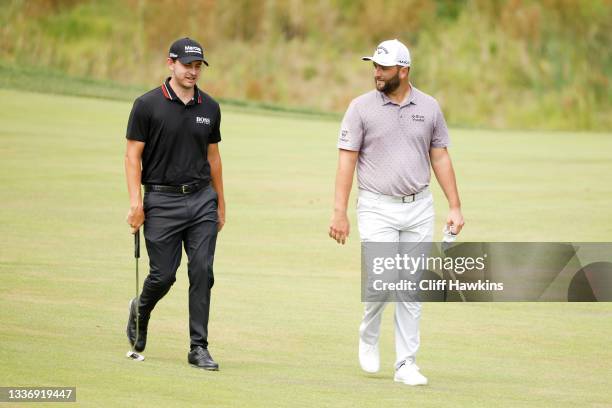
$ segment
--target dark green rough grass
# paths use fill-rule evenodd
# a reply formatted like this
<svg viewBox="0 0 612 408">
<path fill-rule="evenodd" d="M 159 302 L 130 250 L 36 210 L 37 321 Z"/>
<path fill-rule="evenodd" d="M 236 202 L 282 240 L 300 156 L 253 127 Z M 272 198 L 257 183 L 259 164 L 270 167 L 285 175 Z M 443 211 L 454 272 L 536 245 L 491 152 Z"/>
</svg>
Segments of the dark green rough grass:
<svg viewBox="0 0 612 408">
<path fill-rule="evenodd" d="M 218 374 L 191 369 L 186 362 L 188 339 L 186 270 L 184 262 L 177 274 L 177 283 L 154 311 L 145 363 L 126 361 L 127 342 L 124 333 L 128 300 L 135 290 L 131 238 L 124 223 L 127 201 L 123 170 L 124 129 L 131 104 L 125 102 L 0 90 L 0 171 L 2 211 L 0 215 L 0 272 L 3 284 L 0 293 L 0 381 L 1 385 L 77 386 L 78 406 L 350 407 L 457 406 L 474 407 L 564 407 L 612 405 L 609 388 L 612 378 L 609 368 L 612 307 L 608 304 L 425 304 L 419 365 L 430 380 L 429 387 L 413 389 L 392 382 L 393 347 L 392 306 L 385 314 L 382 330 L 382 371 L 372 377 L 361 373 L 356 359 L 357 331 L 362 311 L 359 299 L 359 245 L 355 226 L 347 247 L 338 246 L 325 236 L 331 211 L 338 122 L 258 114 L 229 110 L 224 114 L 222 152 L 224 160 L 229 222 L 219 238 L 210 330 L 211 351 L 222 367 Z M 612 233 L 609 206 L 612 189 L 606 178 L 612 168 L 607 154 L 612 148 L 610 134 L 577 133 L 454 131 L 452 152 L 458 172 L 467 224 L 463 240 L 542 240 L 607 241 Z M 444 200 L 436 186 L 437 232 L 441 229 L 445 209 Z M 141 270 L 146 271 L 146 256 L 142 257 Z"/>
</svg>

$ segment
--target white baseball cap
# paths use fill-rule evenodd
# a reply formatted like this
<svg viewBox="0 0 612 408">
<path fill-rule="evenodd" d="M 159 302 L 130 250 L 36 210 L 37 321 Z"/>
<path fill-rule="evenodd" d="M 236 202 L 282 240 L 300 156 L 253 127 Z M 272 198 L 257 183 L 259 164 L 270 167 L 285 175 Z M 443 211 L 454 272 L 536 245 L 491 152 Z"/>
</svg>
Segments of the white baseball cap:
<svg viewBox="0 0 612 408">
<path fill-rule="evenodd" d="M 398 65 L 408 67 L 411 65 L 411 60 L 409 51 L 407 47 L 397 39 L 382 41 L 377 47 L 372 57 L 362 57 L 362 60 L 367 61 L 373 61 L 379 65 L 384 66 L 394 66 Z"/>
</svg>

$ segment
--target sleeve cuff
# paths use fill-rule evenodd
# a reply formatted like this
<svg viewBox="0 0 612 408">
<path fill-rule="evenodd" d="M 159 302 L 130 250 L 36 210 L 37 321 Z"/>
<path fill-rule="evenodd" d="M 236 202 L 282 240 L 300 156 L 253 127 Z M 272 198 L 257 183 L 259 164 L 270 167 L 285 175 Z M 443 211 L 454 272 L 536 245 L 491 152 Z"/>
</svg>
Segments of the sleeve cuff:
<svg viewBox="0 0 612 408">
<path fill-rule="evenodd" d="M 359 151 L 360 149 L 360 148 L 348 145 L 343 145 L 345 144 L 338 143 L 337 146 L 338 149 L 353 151 Z"/>
</svg>

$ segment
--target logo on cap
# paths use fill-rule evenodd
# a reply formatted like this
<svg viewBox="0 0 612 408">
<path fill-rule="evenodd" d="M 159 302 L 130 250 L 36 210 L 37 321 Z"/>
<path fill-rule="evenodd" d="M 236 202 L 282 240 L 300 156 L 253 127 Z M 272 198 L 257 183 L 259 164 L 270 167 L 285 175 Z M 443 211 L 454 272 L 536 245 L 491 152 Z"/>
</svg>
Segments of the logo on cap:
<svg viewBox="0 0 612 408">
<path fill-rule="evenodd" d="M 385 47 L 381 46 L 379 46 L 378 48 L 377 46 L 376 53 L 379 54 L 380 54 L 384 52 L 385 54 L 389 54 L 389 52 Z"/>
<path fill-rule="evenodd" d="M 201 48 L 196 46 L 185 45 L 185 53 L 191 53 L 202 54 Z"/>
</svg>

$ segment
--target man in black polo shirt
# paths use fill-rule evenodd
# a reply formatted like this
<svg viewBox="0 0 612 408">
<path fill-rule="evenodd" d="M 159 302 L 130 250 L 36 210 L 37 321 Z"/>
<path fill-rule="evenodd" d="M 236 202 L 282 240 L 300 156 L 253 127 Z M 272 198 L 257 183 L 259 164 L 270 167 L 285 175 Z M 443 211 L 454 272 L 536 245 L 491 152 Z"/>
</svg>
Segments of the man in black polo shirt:
<svg viewBox="0 0 612 408">
<path fill-rule="evenodd" d="M 128 122 L 125 166 L 130 202 L 127 220 L 134 234 L 144 223 L 144 235 L 150 262 L 150 271 L 144 283 L 140 297 L 131 301 L 127 331 L 128 339 L 137 352 L 145 349 L 149 317 L 157 302 L 167 293 L 174 282 L 177 269 L 180 264 L 183 244 L 188 258 L 189 292 L 189 321 L 191 345 L 187 360 L 191 365 L 208 370 L 218 370 L 218 366 L 208 351 L 208 325 L 211 289 L 214 283 L 213 264 L 217 234 L 224 225 L 225 215 L 221 160 L 218 148 L 221 115 L 218 103 L 196 86 L 203 64 L 208 65 L 200 45 L 187 37 L 172 43 L 167 63 L 172 75 L 162 85 L 146 93 L 135 100 Z M 138 339 L 135 345 L 137 306 L 140 317 Z M 145 189 L 144 201 L 141 196 L 141 182 Z"/>
</svg>

